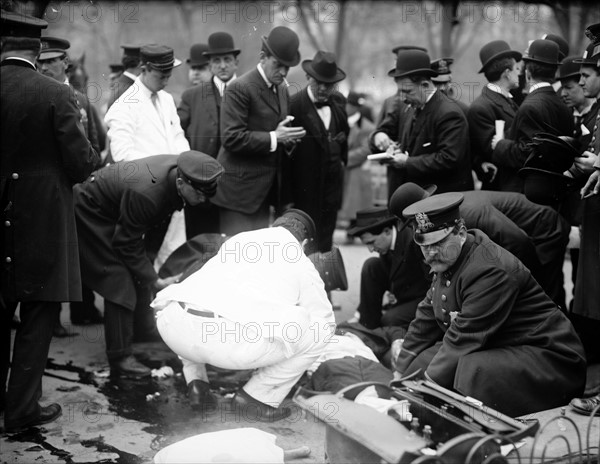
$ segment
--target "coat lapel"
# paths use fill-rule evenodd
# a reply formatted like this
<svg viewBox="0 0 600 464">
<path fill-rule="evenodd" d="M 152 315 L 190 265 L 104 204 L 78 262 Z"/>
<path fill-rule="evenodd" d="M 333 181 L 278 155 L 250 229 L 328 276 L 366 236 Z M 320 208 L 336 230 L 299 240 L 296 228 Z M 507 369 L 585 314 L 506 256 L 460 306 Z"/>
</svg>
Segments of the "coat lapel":
<svg viewBox="0 0 600 464">
<path fill-rule="evenodd" d="M 305 116 L 306 126 L 307 133 L 313 134 L 316 141 L 321 145 L 323 145 L 326 130 L 322 121 L 314 105 L 308 95 L 306 86 L 302 91 L 301 98 Z"/>
</svg>

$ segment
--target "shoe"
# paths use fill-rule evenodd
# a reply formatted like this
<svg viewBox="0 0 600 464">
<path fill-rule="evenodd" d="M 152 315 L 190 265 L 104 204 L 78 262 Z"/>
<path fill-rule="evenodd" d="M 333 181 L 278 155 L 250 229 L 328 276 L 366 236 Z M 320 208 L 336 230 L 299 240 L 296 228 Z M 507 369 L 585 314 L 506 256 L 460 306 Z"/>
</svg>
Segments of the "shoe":
<svg viewBox="0 0 600 464">
<path fill-rule="evenodd" d="M 40 425 L 55 421 L 59 417 L 62 415 L 62 409 L 60 405 L 56 403 L 53 403 L 45 407 L 41 407 L 40 416 L 39 414 L 38 418 L 27 423 L 16 427 L 5 426 L 5 432 L 10 433 L 16 433 L 21 432 L 31 427 Z"/>
<path fill-rule="evenodd" d="M 586 415 L 591 415 L 593 411 L 595 416 L 600 416 L 600 394 L 587 398 L 576 398 L 571 401 L 570 405 L 575 412 Z"/>
<path fill-rule="evenodd" d="M 188 385 L 188 391 L 187 395 L 192 409 L 196 411 L 211 409 L 215 410 L 218 403 L 217 397 L 211 393 L 209 383 L 199 380 L 193 380 Z"/>
<path fill-rule="evenodd" d="M 111 370 L 111 374 L 131 378 L 138 378 L 149 377 L 151 374 L 151 369 L 136 360 L 134 356 L 130 355 L 110 363 Z"/>
<path fill-rule="evenodd" d="M 257 400 L 251 396 L 241 388 L 240 388 L 232 400 L 233 407 L 241 414 L 242 418 L 250 422 L 260 421 L 261 422 L 274 422 L 288 417 L 291 413 L 290 408 L 275 408 L 268 405 Z"/>
<path fill-rule="evenodd" d="M 59 322 L 57 322 L 53 329 L 53 336 L 59 338 L 65 338 L 69 336 L 70 335 L 66 328 Z"/>
</svg>

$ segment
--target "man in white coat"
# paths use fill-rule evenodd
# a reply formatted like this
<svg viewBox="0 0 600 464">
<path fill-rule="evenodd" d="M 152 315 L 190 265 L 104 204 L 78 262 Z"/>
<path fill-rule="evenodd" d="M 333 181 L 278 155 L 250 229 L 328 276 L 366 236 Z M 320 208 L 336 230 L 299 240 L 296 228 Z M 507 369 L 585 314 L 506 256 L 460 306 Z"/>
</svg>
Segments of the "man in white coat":
<svg viewBox="0 0 600 464">
<path fill-rule="evenodd" d="M 335 328 L 334 315 L 319 273 L 304 252 L 304 246 L 316 236 L 313 220 L 303 211 L 291 209 L 275 220 L 272 227 L 237 234 L 224 243 L 217 254 L 200 269 L 185 280 L 160 291 L 152 305 L 157 312 L 157 327 L 165 343 L 181 357 L 188 388 L 200 392 L 199 405 L 215 404 L 210 392 L 205 363 L 227 369 L 256 369 L 249 381 L 237 393 L 233 399 L 234 410 L 250 420 L 270 422 L 287 417 L 290 413 L 289 408 L 279 408 L 280 404 L 305 371 L 322 353 Z"/>
</svg>

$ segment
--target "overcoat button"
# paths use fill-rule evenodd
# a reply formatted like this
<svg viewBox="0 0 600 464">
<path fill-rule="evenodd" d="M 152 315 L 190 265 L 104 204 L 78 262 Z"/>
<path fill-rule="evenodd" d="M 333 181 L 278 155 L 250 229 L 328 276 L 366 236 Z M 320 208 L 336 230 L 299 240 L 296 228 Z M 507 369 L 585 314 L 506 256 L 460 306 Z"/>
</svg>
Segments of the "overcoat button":
<svg viewBox="0 0 600 464">
<path fill-rule="evenodd" d="M 446 295 L 443 294 L 441 297 L 442 302 L 443 301 L 446 301 L 447 299 Z"/>
<path fill-rule="evenodd" d="M 9 227 L 11 226 L 11 222 L 7 220 L 7 221 L 4 222 L 5 227 Z"/>
<path fill-rule="evenodd" d="M 12 261 L 11 257 L 6 257 L 5 259 L 6 263 L 11 263 Z"/>
<path fill-rule="evenodd" d="M 17 173 L 13 173 L 12 175 L 12 179 L 17 180 L 19 178 L 19 174 Z"/>
</svg>

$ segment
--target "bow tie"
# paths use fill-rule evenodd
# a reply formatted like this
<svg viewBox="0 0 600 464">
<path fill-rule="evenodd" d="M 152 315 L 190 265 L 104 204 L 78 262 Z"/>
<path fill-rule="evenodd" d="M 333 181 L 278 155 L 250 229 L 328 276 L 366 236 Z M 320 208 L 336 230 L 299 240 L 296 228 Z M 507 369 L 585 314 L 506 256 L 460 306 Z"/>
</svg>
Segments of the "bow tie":
<svg viewBox="0 0 600 464">
<path fill-rule="evenodd" d="M 322 108 L 326 106 L 330 106 L 330 102 L 328 101 L 324 101 L 326 102 L 314 102 L 315 107 L 318 109 Z"/>
</svg>

